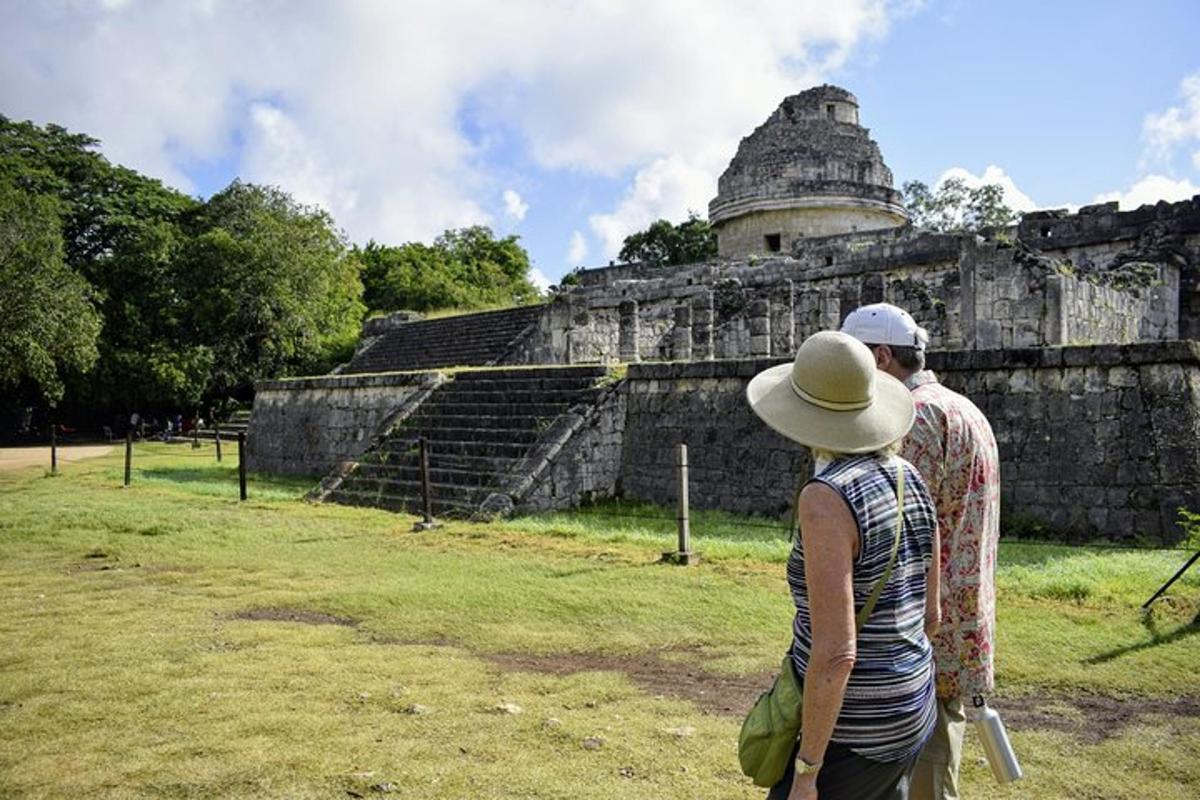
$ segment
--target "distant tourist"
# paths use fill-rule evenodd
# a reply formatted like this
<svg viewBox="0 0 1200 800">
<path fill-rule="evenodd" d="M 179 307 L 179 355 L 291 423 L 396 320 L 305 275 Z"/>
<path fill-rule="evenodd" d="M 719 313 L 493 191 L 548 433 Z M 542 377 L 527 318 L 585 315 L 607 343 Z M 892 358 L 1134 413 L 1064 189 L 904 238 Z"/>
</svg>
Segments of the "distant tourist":
<svg viewBox="0 0 1200 800">
<path fill-rule="evenodd" d="M 1000 479 L 998 449 L 993 431 L 983 412 L 967 398 L 941 385 L 933 372 L 924 368 L 928 335 L 907 312 L 893 305 L 883 303 L 861 307 L 848 316 L 841 329 L 870 346 L 878 368 L 902 381 L 912 391 L 917 418 L 900 452 L 921 471 L 937 507 L 941 544 L 941 626 L 934 640 L 939 717 L 935 733 L 923 752 L 913 777 L 912 797 L 921 800 L 952 800 L 959 797 L 959 771 L 965 727 L 964 701 L 984 698 L 994 691 L 995 584 L 994 577 L 999 534 Z"/>
<path fill-rule="evenodd" d="M 815 334 L 800 346 L 794 362 L 760 372 L 749 384 L 746 395 L 755 413 L 777 432 L 811 449 L 816 465 L 815 476 L 802 487 L 797 507 L 799 531 L 787 564 L 787 578 L 796 610 L 789 661 L 804 686 L 802 727 L 793 760 L 782 781 L 770 790 L 768 800 L 889 800 L 908 797 L 908 782 L 918 755 L 937 719 L 931 646 L 927 635 L 937 624 L 936 510 L 916 468 L 894 454 L 914 419 L 913 396 L 898 380 L 876 371 L 871 351 L 847 334 L 827 331 Z M 856 608 L 868 609 L 860 630 L 856 630 Z M 903 509 L 897 498 L 901 472 L 904 480 Z M 876 586 L 882 587 L 872 610 L 868 598 Z"/>
</svg>

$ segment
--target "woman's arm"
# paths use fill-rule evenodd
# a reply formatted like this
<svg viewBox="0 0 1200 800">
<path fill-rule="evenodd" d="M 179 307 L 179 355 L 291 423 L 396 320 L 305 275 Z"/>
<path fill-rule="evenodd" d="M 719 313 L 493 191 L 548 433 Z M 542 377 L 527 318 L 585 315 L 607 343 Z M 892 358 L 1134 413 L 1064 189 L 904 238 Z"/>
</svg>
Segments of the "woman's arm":
<svg viewBox="0 0 1200 800">
<path fill-rule="evenodd" d="M 828 485 L 812 482 L 802 491 L 799 508 L 812 632 L 812 647 L 804 683 L 803 719 L 799 756 L 809 763 L 821 762 L 840 711 L 847 682 L 856 658 L 856 641 L 852 573 L 858 542 L 857 525 L 846 502 Z M 791 798 L 815 797 L 815 774 L 797 776 Z"/>
<path fill-rule="evenodd" d="M 940 625 L 941 607 L 940 588 L 941 566 L 940 528 L 935 525 L 932 537 L 932 548 L 931 561 L 927 574 L 925 617 L 924 629 L 927 637 L 932 639 Z"/>
</svg>

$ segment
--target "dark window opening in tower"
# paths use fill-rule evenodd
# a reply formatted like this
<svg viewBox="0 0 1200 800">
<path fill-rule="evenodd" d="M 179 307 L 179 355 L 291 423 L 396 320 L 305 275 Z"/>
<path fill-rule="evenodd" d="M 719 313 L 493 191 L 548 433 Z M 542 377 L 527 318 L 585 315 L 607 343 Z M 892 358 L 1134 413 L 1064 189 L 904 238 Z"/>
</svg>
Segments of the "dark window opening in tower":
<svg viewBox="0 0 1200 800">
<path fill-rule="evenodd" d="M 826 109 L 827 117 L 830 119 L 835 119 L 835 104 L 827 104 Z"/>
<path fill-rule="evenodd" d="M 766 249 L 770 252 L 781 252 L 781 234 L 775 233 L 777 234 L 768 234 L 764 236 Z"/>
</svg>

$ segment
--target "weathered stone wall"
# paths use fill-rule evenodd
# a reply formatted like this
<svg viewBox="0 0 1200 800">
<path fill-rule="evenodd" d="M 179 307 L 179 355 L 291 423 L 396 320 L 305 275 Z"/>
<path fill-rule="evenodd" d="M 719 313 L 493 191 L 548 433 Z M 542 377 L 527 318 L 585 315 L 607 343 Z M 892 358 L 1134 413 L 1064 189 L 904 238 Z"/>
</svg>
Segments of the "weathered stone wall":
<svg viewBox="0 0 1200 800">
<path fill-rule="evenodd" d="M 1062 210 L 1042 211 L 1025 214 L 1015 233 L 1024 244 L 1054 257 L 1067 260 L 1080 274 L 1108 273 L 1142 265 L 1173 267 L 1179 271 L 1176 306 L 1178 310 L 1177 335 L 1185 339 L 1200 339 L 1200 195 L 1188 201 L 1147 205 L 1132 211 L 1118 212 L 1116 202 L 1082 208 L 1076 215 Z"/>
<path fill-rule="evenodd" d="M 768 256 L 780 252 L 790 252 L 795 242 L 805 237 L 824 236 L 897 227 L 907 221 L 895 212 L 864 206 L 855 208 L 853 197 L 839 198 L 830 197 L 828 205 L 799 208 L 757 210 L 732 219 L 721 226 L 719 234 L 719 255 L 727 257 L 744 257 L 749 254 Z M 774 236 L 774 252 L 768 245 L 767 236 Z"/>
<path fill-rule="evenodd" d="M 677 501 L 676 447 L 682 443 L 688 445 L 690 502 L 693 507 L 781 517 L 787 514 L 799 477 L 811 473 L 811 460 L 807 450 L 780 436 L 759 421 L 745 402 L 745 386 L 753 374 L 777 362 L 771 359 L 680 364 L 647 364 L 630 366 L 624 389 L 626 396 L 626 415 L 621 465 L 621 491 L 624 496 L 668 505 Z"/>
<path fill-rule="evenodd" d="M 282 474 L 321 475 L 334 468 L 339 462 L 356 458 L 369 446 L 373 437 L 413 401 L 436 385 L 441 379 L 437 372 L 317 377 L 262 381 L 258 383 L 247 438 L 247 465 L 250 470 Z"/>
<path fill-rule="evenodd" d="M 1051 348 L 1036 350 L 931 353 L 930 364 L 940 369 L 945 383 L 972 398 L 987 414 L 996 432 L 1001 454 L 1006 516 L 1038 520 L 1060 531 L 1120 538 L 1140 536 L 1169 541 L 1177 540 L 1176 510 L 1180 505 L 1200 509 L 1200 342 L 1167 342 L 1136 345 Z"/>
<path fill-rule="evenodd" d="M 551 430 L 544 439 L 551 445 L 545 451 L 531 454 L 530 460 L 540 459 L 545 462 L 532 471 L 530 487 L 517 495 L 521 508 L 533 510 L 551 510 L 576 507 L 584 503 L 613 496 L 620 484 L 621 459 L 626 415 L 625 392 L 614 387 L 591 407 L 565 415 L 556 422 L 563 427 L 562 436 L 556 438 Z"/>
<path fill-rule="evenodd" d="M 996 432 L 1002 461 L 1003 511 L 1011 524 L 1041 525 L 1061 535 L 1178 541 L 1177 507 L 1200 508 L 1200 342 L 1166 342 L 1158 344 L 930 353 L 930 362 L 947 385 L 966 394 L 986 412 Z M 798 478 L 812 468 L 805 451 L 764 426 L 745 404 L 744 391 L 749 378 L 778 359 L 727 362 L 640 365 L 629 367 L 621 489 L 626 496 L 662 503 L 675 502 L 674 445 L 689 444 L 692 501 L 695 506 L 782 516 L 787 510 Z"/>
</svg>

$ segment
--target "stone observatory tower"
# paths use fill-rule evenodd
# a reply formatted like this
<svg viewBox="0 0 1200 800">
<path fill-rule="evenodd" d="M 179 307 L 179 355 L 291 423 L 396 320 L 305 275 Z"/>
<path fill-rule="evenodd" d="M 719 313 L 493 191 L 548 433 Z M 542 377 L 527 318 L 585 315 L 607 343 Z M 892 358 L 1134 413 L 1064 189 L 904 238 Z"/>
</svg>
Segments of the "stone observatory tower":
<svg viewBox="0 0 1200 800">
<path fill-rule="evenodd" d="M 795 241 L 801 237 L 824 236 L 900 226 L 908 221 L 900 193 L 893 188 L 893 178 L 867 128 L 860 127 L 858 102 L 853 94 L 837 86 L 823 85 L 784 99 L 776 111 L 740 144 L 736 154 L 718 181 L 718 196 L 709 203 L 709 219 L 718 237 L 719 256 L 732 258 L 790 252 Z"/>
</svg>

